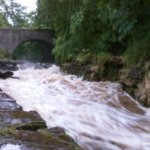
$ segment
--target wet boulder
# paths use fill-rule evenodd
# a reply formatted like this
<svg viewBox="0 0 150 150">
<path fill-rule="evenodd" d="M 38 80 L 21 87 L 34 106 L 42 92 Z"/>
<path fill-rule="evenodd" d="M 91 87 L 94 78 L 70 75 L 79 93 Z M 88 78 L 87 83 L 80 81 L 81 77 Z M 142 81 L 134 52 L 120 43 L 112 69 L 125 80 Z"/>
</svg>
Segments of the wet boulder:
<svg viewBox="0 0 150 150">
<path fill-rule="evenodd" d="M 4 61 L 0 60 L 0 69 L 3 70 L 8 70 L 13 71 L 18 70 L 17 63 L 12 61 L 8 61 L 2 60 Z"/>
<path fill-rule="evenodd" d="M 129 78 L 134 79 L 132 80 L 138 79 L 138 80 L 142 78 L 142 70 L 138 68 L 134 68 L 129 71 L 129 76 L 128 74 Z"/>
<path fill-rule="evenodd" d="M 35 121 L 37 122 L 33 122 L 22 124 L 16 127 L 17 130 L 24 130 L 33 131 L 37 131 L 38 129 L 42 129 L 47 128 L 46 123 L 43 121 Z"/>
<path fill-rule="evenodd" d="M 136 99 L 138 99 L 144 106 L 149 107 L 150 107 L 150 71 L 147 71 L 147 72 L 144 77 L 142 82 L 139 83 L 137 87 L 138 87 L 135 91 L 135 95 Z"/>
<path fill-rule="evenodd" d="M 9 71 L 2 72 L 1 70 L 0 75 L 1 80 L 2 79 L 6 79 L 9 78 L 13 76 L 13 72 Z"/>
</svg>

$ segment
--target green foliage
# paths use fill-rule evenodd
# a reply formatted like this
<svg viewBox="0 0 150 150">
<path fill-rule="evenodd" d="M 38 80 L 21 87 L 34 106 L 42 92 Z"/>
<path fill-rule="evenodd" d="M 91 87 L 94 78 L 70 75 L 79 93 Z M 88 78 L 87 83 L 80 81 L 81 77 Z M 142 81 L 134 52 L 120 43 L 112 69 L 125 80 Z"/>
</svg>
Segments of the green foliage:
<svg viewBox="0 0 150 150">
<path fill-rule="evenodd" d="M 78 55 L 77 54 L 76 61 L 79 62 L 81 64 L 88 64 L 92 62 L 93 61 L 91 61 L 93 56 L 92 55 L 89 49 L 82 49 Z"/>
<path fill-rule="evenodd" d="M 31 16 L 27 16 L 29 15 L 25 12 L 26 8 L 21 6 L 21 5 L 17 3 L 13 0 L 0 0 L 0 13 L 3 17 L 3 21 L 4 21 L 8 22 L 4 25 L 9 24 L 9 26 L 12 26 L 18 28 L 22 27 L 24 28 L 29 26 L 29 17 Z M 4 27 L 6 27 L 5 25 Z"/>
<path fill-rule="evenodd" d="M 0 59 L 2 59 L 9 58 L 9 54 L 8 53 L 7 54 L 5 50 L 1 49 L 0 50 Z"/>
<path fill-rule="evenodd" d="M 127 66 L 134 66 L 135 64 L 135 63 L 140 65 L 141 64 L 145 64 L 143 63 L 150 60 L 150 42 L 149 44 L 150 40 L 150 31 L 149 31 L 143 35 L 137 35 L 139 36 L 135 38 L 132 42 L 133 43 L 130 43 L 127 50 L 124 55 L 125 57 Z"/>
<path fill-rule="evenodd" d="M 112 55 L 110 53 L 106 52 L 102 52 L 94 56 L 93 63 L 94 65 L 98 65 L 102 66 L 111 59 Z"/>
<path fill-rule="evenodd" d="M 56 31 L 57 37 L 55 44 L 56 45 L 53 51 L 56 61 L 60 63 L 76 60 L 82 64 L 87 62 L 87 58 L 90 59 L 89 56 L 98 55 L 98 60 L 101 60 L 97 63 L 104 62 L 112 55 L 124 55 L 126 64 L 130 65 L 136 65 L 140 61 L 148 60 L 150 55 L 149 44 L 149 40 L 150 32 L 149 34 L 150 22 L 150 0 L 115 0 L 111 1 L 105 0 L 37 0 L 38 8 L 35 23 L 38 27 L 54 29 Z M 88 50 L 88 53 L 85 51 Z"/>
<path fill-rule="evenodd" d="M 1 12 L 0 14 L 0 26 L 1 28 L 5 27 L 9 27 L 9 24 Z"/>
<path fill-rule="evenodd" d="M 70 33 L 75 33 L 76 31 L 76 30 L 80 29 L 81 26 L 83 22 L 84 16 L 83 15 L 83 11 L 78 11 L 80 12 L 77 12 L 73 15 L 71 17 L 71 22 L 70 29 Z"/>
</svg>

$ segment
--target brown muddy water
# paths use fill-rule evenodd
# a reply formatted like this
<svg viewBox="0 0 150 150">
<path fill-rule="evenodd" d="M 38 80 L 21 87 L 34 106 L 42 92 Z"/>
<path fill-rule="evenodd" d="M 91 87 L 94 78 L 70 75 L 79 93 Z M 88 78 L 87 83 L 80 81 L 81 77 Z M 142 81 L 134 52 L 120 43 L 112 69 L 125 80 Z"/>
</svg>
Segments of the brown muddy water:
<svg viewBox="0 0 150 150">
<path fill-rule="evenodd" d="M 22 106 L 23 110 L 28 112 L 33 111 L 37 112 L 46 123 L 47 127 L 50 129 L 55 127 L 59 127 L 65 130 L 66 133 L 85 150 L 150 150 L 150 111 L 139 104 L 131 97 L 127 93 L 123 91 L 118 83 L 104 82 L 95 82 L 83 81 L 82 77 L 78 77 L 73 75 L 67 75 L 60 71 L 60 67 L 53 65 L 48 68 L 37 68 L 33 65 L 29 64 L 19 66 L 19 70 L 14 72 L 14 78 L 10 78 L 5 80 L 0 80 L 0 88 L 15 100 L 18 105 Z M 17 145 L 13 145 L 17 149 L 21 149 Z"/>
</svg>

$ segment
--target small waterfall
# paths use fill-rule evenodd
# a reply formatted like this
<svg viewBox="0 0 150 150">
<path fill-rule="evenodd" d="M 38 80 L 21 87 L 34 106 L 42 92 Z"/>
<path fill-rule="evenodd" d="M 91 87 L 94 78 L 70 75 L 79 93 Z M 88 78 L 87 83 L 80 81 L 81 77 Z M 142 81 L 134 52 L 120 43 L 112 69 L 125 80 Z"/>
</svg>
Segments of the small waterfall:
<svg viewBox="0 0 150 150">
<path fill-rule="evenodd" d="M 88 150 L 150 150 L 150 120 L 148 110 L 140 105 L 131 97 L 127 93 L 123 91 L 118 83 L 104 82 L 95 82 L 83 81 L 82 78 L 79 78 L 73 75 L 67 75 L 61 72 L 59 66 L 53 65 L 48 68 L 41 68 L 39 69 L 32 64 L 28 66 L 20 66 L 19 70 L 14 72 L 14 76 L 18 78 L 11 78 L 4 80 L 0 80 L 0 88 L 6 93 L 15 99 L 17 103 L 23 107 L 24 111 L 37 111 L 40 115 L 46 122 L 48 128 L 56 127 L 60 127 L 65 129 L 66 133 L 72 137 L 83 149 Z"/>
</svg>

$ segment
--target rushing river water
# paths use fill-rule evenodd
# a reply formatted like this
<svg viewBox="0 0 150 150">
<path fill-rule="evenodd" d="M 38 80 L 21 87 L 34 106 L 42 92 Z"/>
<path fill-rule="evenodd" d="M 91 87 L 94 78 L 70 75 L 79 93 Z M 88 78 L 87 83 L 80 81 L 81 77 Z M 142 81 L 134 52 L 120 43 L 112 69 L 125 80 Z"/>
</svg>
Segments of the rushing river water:
<svg viewBox="0 0 150 150">
<path fill-rule="evenodd" d="M 104 82 L 95 82 L 83 81 L 82 79 L 72 75 L 67 75 L 61 72 L 58 66 L 54 65 L 48 68 L 35 69 L 34 64 L 29 67 L 25 67 L 21 66 L 19 70 L 14 72 L 14 78 L 10 78 L 6 80 L 0 80 L 0 88 L 6 93 L 15 99 L 18 104 L 22 106 L 25 111 L 37 111 L 44 120 L 49 128 L 56 127 L 60 127 L 65 129 L 66 133 L 72 137 L 83 149 L 88 150 L 150 150 L 150 117 L 149 113 L 147 109 L 141 106 L 130 97 L 127 93 L 123 91 L 118 83 Z"/>
</svg>

